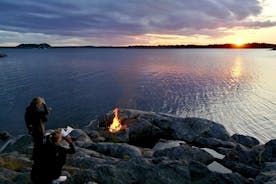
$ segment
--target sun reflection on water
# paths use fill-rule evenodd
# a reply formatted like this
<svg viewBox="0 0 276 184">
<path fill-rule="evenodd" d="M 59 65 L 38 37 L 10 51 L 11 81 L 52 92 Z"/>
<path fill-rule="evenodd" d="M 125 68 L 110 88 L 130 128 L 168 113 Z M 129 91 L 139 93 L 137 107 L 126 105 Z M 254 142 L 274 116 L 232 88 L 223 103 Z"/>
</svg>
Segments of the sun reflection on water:
<svg viewBox="0 0 276 184">
<path fill-rule="evenodd" d="M 236 80 L 235 81 L 239 80 L 239 79 L 243 74 L 243 66 L 242 62 L 243 64 L 242 58 L 238 56 L 238 57 L 235 58 L 233 66 L 231 68 L 231 75 L 232 79 Z"/>
</svg>

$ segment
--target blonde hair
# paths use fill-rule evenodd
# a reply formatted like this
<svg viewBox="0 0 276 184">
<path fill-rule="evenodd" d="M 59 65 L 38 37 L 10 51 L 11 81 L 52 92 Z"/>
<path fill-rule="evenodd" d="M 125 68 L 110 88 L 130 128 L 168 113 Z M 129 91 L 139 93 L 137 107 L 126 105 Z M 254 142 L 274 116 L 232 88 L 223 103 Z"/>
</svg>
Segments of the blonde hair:
<svg viewBox="0 0 276 184">
<path fill-rule="evenodd" d="M 39 105 L 43 102 L 43 98 L 41 97 L 36 97 L 32 99 L 31 104 L 31 105 L 35 105 L 35 106 Z"/>
</svg>

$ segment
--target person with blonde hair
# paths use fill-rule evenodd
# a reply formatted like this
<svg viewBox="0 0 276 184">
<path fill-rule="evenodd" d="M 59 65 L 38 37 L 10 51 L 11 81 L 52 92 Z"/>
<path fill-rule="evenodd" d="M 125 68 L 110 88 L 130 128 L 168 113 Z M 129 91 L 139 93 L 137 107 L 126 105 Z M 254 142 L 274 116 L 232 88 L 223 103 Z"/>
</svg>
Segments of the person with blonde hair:
<svg viewBox="0 0 276 184">
<path fill-rule="evenodd" d="M 34 156 L 34 162 L 32 168 L 31 174 L 31 178 L 34 184 L 57 184 L 65 181 L 68 178 L 65 176 L 61 176 L 61 172 L 66 160 L 66 155 L 69 154 L 74 154 L 75 152 L 75 148 L 71 139 L 70 135 L 65 136 L 67 137 L 62 137 L 62 133 L 58 130 L 53 131 L 50 135 L 46 136 L 46 140 L 45 144 L 39 145 L 39 146 L 35 155 Z M 69 148 L 66 148 L 59 145 L 59 144 L 63 139 L 69 144 Z"/>
<path fill-rule="evenodd" d="M 30 104 L 26 109 L 25 116 L 25 120 L 26 126 L 30 135 L 33 137 L 34 147 L 35 149 L 35 146 L 43 143 L 43 141 L 45 134 L 45 122 L 47 121 L 47 117 L 49 113 L 49 109 L 45 102 L 45 100 L 41 97 L 36 97 L 34 98 L 33 98 Z M 41 110 L 41 107 L 43 107 L 43 110 Z"/>
</svg>

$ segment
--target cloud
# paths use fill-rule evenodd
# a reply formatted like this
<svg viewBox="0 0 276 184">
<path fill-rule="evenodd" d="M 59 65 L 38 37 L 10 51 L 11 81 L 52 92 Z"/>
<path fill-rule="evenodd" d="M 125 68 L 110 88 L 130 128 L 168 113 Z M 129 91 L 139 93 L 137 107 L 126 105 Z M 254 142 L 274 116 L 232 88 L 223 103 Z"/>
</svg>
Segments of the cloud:
<svg viewBox="0 0 276 184">
<path fill-rule="evenodd" d="M 73 0 L 43 0 L 39 1 L 33 0 L 26 0 L 22 1 L 14 0 L 1 0 L 0 5 L 0 30 L 8 32 L 26 33 L 41 34 L 46 37 L 45 35 L 56 35 L 64 37 L 75 37 L 85 42 L 86 38 L 90 38 L 94 40 L 102 41 L 111 39 L 115 37 L 124 37 L 149 34 L 177 34 L 186 36 L 201 33 L 205 30 L 209 30 L 205 34 L 213 34 L 211 30 L 217 31 L 216 28 L 226 28 L 238 26 L 246 27 L 250 28 L 275 26 L 275 22 L 266 21 L 262 22 L 247 21 L 247 18 L 260 14 L 262 10 L 261 3 L 257 0 L 199 0 L 195 1 L 181 0 L 156 0 L 158 1 L 146 0 L 135 1 L 133 0 L 95 0 L 91 1 L 87 0 L 81 0 L 77 1 Z"/>
</svg>

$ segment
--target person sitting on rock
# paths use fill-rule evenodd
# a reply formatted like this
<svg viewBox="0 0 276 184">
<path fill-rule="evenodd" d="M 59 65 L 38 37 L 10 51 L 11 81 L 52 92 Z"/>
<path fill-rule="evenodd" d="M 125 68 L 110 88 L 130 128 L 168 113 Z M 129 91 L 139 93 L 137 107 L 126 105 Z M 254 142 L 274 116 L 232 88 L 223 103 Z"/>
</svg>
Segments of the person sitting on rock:
<svg viewBox="0 0 276 184">
<path fill-rule="evenodd" d="M 68 178 L 65 176 L 61 176 L 61 174 L 62 168 L 65 163 L 67 154 L 74 154 L 75 152 L 75 148 L 72 142 L 70 135 L 67 136 L 63 138 L 61 132 L 57 130 L 56 130 L 46 137 L 46 143 L 39 146 L 34 155 L 34 162 L 32 167 L 31 176 L 32 180 L 34 184 L 56 184 L 64 181 Z M 59 144 L 62 140 L 63 139 L 69 143 L 69 148 L 66 148 L 59 145 Z"/>
<path fill-rule="evenodd" d="M 49 113 L 49 109 L 47 105 L 46 104 L 44 99 L 40 97 L 34 97 L 29 106 L 26 108 L 25 117 L 25 121 L 29 134 L 33 137 L 34 147 L 35 150 L 36 145 L 42 144 L 45 134 L 45 122 L 47 121 L 47 117 Z M 44 110 L 40 110 L 40 106 L 41 108 L 43 105 Z"/>
</svg>

